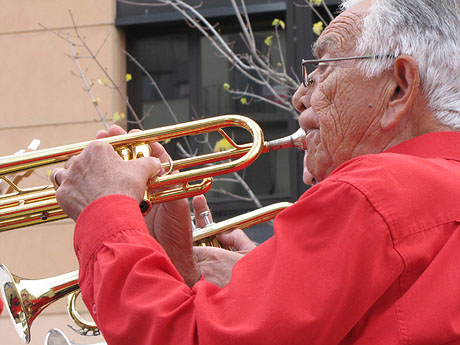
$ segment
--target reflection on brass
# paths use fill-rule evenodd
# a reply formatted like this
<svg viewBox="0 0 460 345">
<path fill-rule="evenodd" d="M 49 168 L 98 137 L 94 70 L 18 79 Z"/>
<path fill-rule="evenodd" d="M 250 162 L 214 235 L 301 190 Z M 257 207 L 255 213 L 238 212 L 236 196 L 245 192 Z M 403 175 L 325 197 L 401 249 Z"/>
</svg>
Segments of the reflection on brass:
<svg viewBox="0 0 460 345">
<path fill-rule="evenodd" d="M 131 159 L 149 154 L 148 143 L 157 142 L 188 136 L 216 132 L 228 141 L 231 147 L 227 150 L 189 157 L 169 162 L 163 164 L 164 171 L 171 172 L 172 167 L 180 173 L 168 173 L 151 180 L 146 187 L 146 211 L 151 204 L 189 197 L 204 193 L 211 188 L 213 176 L 230 173 L 247 167 L 262 153 L 289 147 L 305 148 L 305 132 L 300 130 L 288 137 L 267 142 L 263 138 L 263 133 L 257 123 L 246 117 L 239 115 L 223 115 L 179 124 L 106 138 L 97 140 L 110 143 L 124 159 Z M 54 186 L 46 185 L 23 189 L 16 185 L 10 177 L 22 172 L 63 162 L 78 154 L 93 141 L 80 143 L 4 157 L 0 157 L 0 178 L 13 188 L 13 193 L 0 195 L 0 232 L 61 219 L 68 218 L 56 202 Z M 248 131 L 253 139 L 252 143 L 238 145 L 222 129 L 230 127 L 239 127 Z"/>
<path fill-rule="evenodd" d="M 78 328 L 76 328 L 69 324 L 69 327 L 79 334 L 84 336 L 90 335 L 97 336 L 101 334 L 95 322 L 84 320 L 80 315 L 77 310 L 76 305 L 76 300 L 80 293 L 80 289 L 70 294 L 68 299 L 67 310 L 70 317 Z"/>
<path fill-rule="evenodd" d="M 77 279 L 78 277 L 78 270 L 55 277 L 36 280 L 25 279 L 10 273 L 4 265 L 0 265 L 0 288 L 2 297 L 6 307 L 18 333 L 22 340 L 26 343 L 30 343 L 30 328 L 36 317 L 40 314 L 42 310 L 55 301 L 69 294 L 78 289 Z"/>
</svg>

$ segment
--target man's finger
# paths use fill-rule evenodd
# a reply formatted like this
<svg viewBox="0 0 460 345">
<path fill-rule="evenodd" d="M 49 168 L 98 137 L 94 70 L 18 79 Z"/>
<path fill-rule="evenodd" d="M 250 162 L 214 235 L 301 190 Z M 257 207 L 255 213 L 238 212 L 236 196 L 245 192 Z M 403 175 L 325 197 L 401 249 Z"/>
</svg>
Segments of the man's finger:
<svg viewBox="0 0 460 345">
<path fill-rule="evenodd" d="M 65 169 L 63 168 L 57 168 L 53 169 L 50 175 L 50 181 L 51 181 L 53 185 L 55 190 L 57 190 L 61 184 L 63 180 L 62 178 L 63 178 L 62 174 L 65 173 Z"/>
<path fill-rule="evenodd" d="M 206 199 L 203 195 L 198 195 L 200 196 L 195 196 L 192 201 L 194 212 L 196 226 L 199 228 L 203 228 L 207 225 L 205 218 L 207 217 L 208 222 L 211 223 L 213 222 L 212 216 L 208 205 Z"/>
<path fill-rule="evenodd" d="M 223 233 L 217 236 L 220 243 L 227 246 L 234 248 L 237 252 L 248 252 L 256 247 L 252 241 L 243 231 L 239 229 L 235 229 L 235 230 Z"/>
<path fill-rule="evenodd" d="M 154 157 L 144 157 L 133 160 L 131 160 L 128 162 L 140 170 L 138 171 L 143 174 L 142 176 L 146 181 L 160 175 L 164 173 L 161 163 L 159 159 Z"/>
<path fill-rule="evenodd" d="M 119 135 L 126 134 L 126 131 L 124 129 L 117 125 L 113 125 L 107 130 L 99 130 L 96 135 L 96 139 L 106 138 L 108 137 L 115 136 Z"/>
<path fill-rule="evenodd" d="M 109 135 L 107 130 L 99 130 L 96 134 L 96 139 L 99 139 L 108 137 Z"/>
<path fill-rule="evenodd" d="M 166 163 L 171 161 L 171 159 L 169 155 L 162 145 L 160 143 L 156 142 L 152 143 L 150 143 L 151 151 L 151 156 L 156 157 L 158 157 L 162 163 Z"/>
<path fill-rule="evenodd" d="M 196 262 L 198 263 L 207 259 L 208 259 L 208 252 L 209 248 L 200 246 L 194 246 L 193 249 L 194 257 Z"/>
</svg>

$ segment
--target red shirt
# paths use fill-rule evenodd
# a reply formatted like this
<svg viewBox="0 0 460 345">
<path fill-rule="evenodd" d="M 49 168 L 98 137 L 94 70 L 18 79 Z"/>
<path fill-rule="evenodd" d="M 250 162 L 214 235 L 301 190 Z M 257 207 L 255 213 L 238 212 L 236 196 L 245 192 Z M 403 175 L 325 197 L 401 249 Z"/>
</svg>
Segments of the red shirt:
<svg viewBox="0 0 460 345">
<path fill-rule="evenodd" d="M 150 236 L 136 201 L 121 195 L 106 196 L 90 204 L 78 218 L 75 236 L 75 247 L 80 264 L 80 284 L 85 302 L 110 345 L 185 344 L 253 345 L 308 344 L 411 344 L 415 345 L 460 344 L 460 133 L 444 132 L 425 135 L 399 145 L 381 154 L 358 157 L 340 166 L 328 178 L 309 190 L 291 207 L 281 213 L 275 220 L 275 235 L 248 254 L 235 265 L 231 282 L 223 289 L 201 279 L 192 289 L 187 287 L 159 244 Z"/>
</svg>

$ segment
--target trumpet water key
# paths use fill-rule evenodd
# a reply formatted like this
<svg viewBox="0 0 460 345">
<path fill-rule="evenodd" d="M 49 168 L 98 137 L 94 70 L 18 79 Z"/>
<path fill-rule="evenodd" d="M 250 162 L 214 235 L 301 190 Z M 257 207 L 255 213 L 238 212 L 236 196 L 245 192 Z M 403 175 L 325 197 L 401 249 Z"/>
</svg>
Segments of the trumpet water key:
<svg viewBox="0 0 460 345">
<path fill-rule="evenodd" d="M 7 310 L 21 339 L 26 343 L 30 343 L 30 329 L 33 322 L 36 318 L 48 305 L 65 296 L 70 295 L 68 306 L 68 312 L 73 321 L 82 329 L 79 333 L 85 335 L 89 332 L 97 335 L 99 331 L 94 323 L 83 320 L 75 309 L 75 299 L 79 291 L 78 280 L 78 270 L 55 277 L 34 280 L 22 278 L 11 273 L 4 265 L 0 265 L 0 290 Z M 193 241 L 198 246 L 209 237 L 215 236 L 219 233 L 236 228 L 244 229 L 253 225 L 272 219 L 280 212 L 292 204 L 288 202 L 280 202 L 216 223 L 210 224 L 202 229 L 198 228 L 193 233 Z"/>
<path fill-rule="evenodd" d="M 212 177 L 233 172 L 247 167 L 262 153 L 285 148 L 294 147 L 305 149 L 305 132 L 301 129 L 291 136 L 271 141 L 264 141 L 263 132 L 255 121 L 240 115 L 223 115 L 144 131 L 106 138 L 98 140 L 110 143 L 123 159 L 133 159 L 150 154 L 148 143 L 157 142 L 188 136 L 217 132 L 230 143 L 231 149 L 181 159 L 162 164 L 165 171 L 179 170 L 179 173 L 170 173 L 154 178 L 146 187 L 145 205 L 203 194 L 212 187 Z M 9 176 L 26 171 L 63 162 L 78 154 L 93 141 L 80 143 L 16 155 L 0 157 L 0 177 L 13 189 L 12 193 L 0 195 L 0 232 L 56 220 L 67 217 L 57 203 L 53 186 L 47 185 L 28 188 L 19 188 Z M 236 144 L 223 129 L 236 126 L 245 129 L 253 138 L 252 143 Z"/>
</svg>

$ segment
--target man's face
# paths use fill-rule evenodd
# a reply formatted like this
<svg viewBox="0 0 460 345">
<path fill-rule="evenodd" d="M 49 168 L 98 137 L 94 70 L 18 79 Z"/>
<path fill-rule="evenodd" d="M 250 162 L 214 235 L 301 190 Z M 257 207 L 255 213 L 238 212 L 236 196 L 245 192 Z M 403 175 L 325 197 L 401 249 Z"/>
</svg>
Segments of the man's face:
<svg viewBox="0 0 460 345">
<path fill-rule="evenodd" d="M 389 73 L 385 73 L 379 77 L 367 79 L 360 75 L 355 67 L 356 61 L 343 61 L 318 67 L 310 76 L 315 80 L 313 85 L 305 87 L 301 85 L 293 97 L 293 103 L 301 113 L 299 119 L 300 126 L 307 131 L 307 152 L 304 164 L 304 183 L 311 172 L 317 181 L 323 180 L 338 166 L 352 158 L 363 154 L 380 152 L 385 145 L 385 138 L 379 135 L 381 131 L 379 121 L 384 111 L 385 97 L 383 91 L 389 79 Z M 320 59 L 354 56 L 355 37 L 359 34 L 358 21 L 364 15 L 368 5 L 364 3 L 344 12 L 327 27 L 318 40 L 316 47 L 316 55 Z"/>
</svg>

